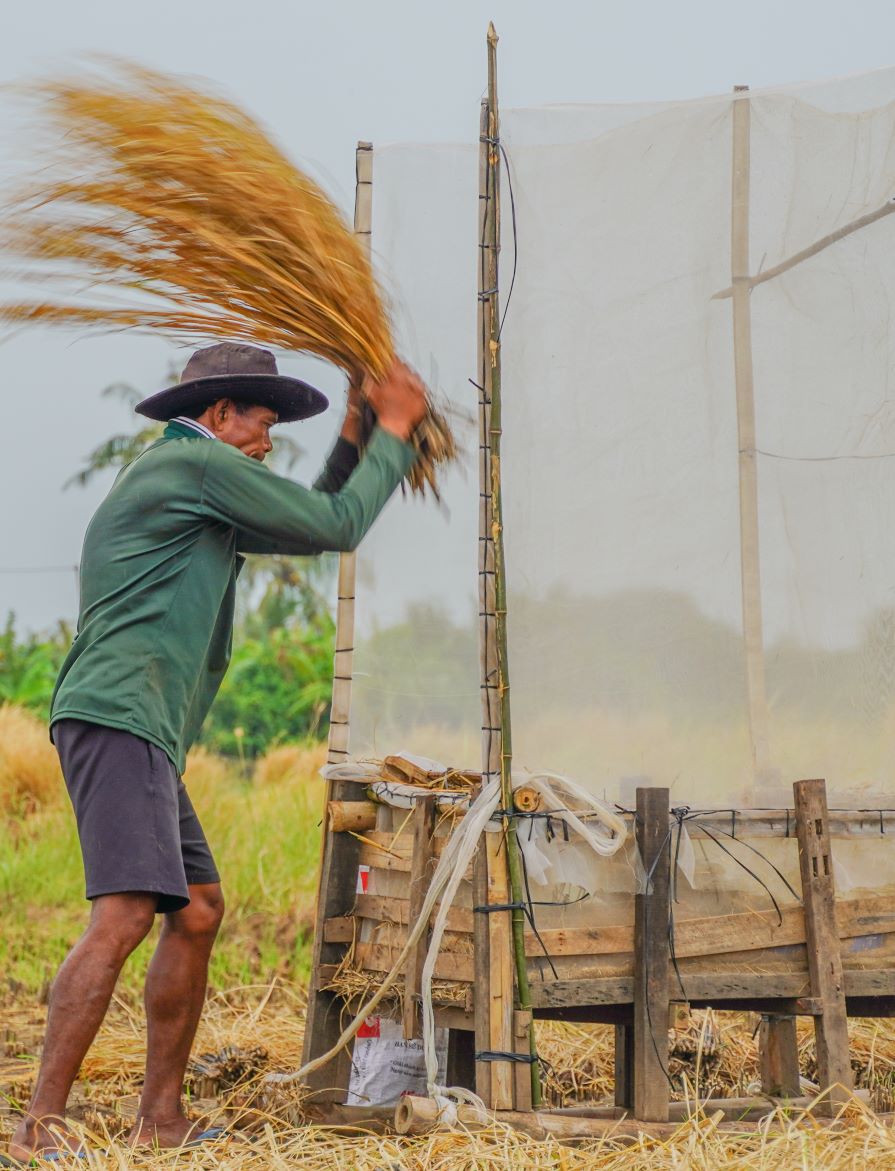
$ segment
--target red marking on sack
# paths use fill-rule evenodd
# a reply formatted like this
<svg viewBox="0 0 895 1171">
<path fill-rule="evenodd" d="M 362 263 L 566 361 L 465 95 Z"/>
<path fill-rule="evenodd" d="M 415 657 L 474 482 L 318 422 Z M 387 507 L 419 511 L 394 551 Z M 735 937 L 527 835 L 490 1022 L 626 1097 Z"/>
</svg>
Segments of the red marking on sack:
<svg viewBox="0 0 895 1171">
<path fill-rule="evenodd" d="M 380 1021 L 380 1016 L 368 1017 L 360 1027 L 357 1033 L 357 1039 L 379 1038 L 381 1034 Z"/>
</svg>

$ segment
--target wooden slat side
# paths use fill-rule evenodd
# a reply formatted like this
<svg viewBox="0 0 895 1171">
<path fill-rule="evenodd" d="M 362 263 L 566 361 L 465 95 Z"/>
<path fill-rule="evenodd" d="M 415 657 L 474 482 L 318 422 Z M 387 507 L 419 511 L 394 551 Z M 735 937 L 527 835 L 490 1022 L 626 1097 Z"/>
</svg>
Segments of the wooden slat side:
<svg viewBox="0 0 895 1171">
<path fill-rule="evenodd" d="M 399 946 L 391 946 L 386 942 L 372 942 L 358 943 L 355 948 L 355 966 L 362 970 L 383 973 L 390 971 L 403 949 Z M 474 978 L 473 959 L 471 954 L 464 955 L 455 952 L 440 954 L 436 961 L 434 972 L 434 978 L 472 984 Z"/>
<path fill-rule="evenodd" d="M 396 897 L 371 894 L 357 895 L 354 912 L 356 917 L 376 921 L 382 921 L 407 926 L 410 916 L 410 900 Z M 474 923 L 474 914 L 469 908 L 453 906 L 448 911 L 446 925 L 450 932 L 472 934 Z"/>
</svg>

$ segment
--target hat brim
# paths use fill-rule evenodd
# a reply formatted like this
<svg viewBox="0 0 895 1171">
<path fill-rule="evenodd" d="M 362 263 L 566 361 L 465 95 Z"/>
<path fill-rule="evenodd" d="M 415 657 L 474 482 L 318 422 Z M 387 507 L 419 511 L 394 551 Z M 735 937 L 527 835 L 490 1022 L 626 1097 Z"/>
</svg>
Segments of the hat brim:
<svg viewBox="0 0 895 1171">
<path fill-rule="evenodd" d="M 282 375 L 256 374 L 243 374 L 200 378 L 177 384 L 144 399 L 134 408 L 137 413 L 154 420 L 165 421 L 210 404 L 222 398 L 253 405 L 265 406 L 276 412 L 280 424 L 308 418 L 323 412 L 329 406 L 327 397 L 314 387 L 297 379 Z"/>
</svg>

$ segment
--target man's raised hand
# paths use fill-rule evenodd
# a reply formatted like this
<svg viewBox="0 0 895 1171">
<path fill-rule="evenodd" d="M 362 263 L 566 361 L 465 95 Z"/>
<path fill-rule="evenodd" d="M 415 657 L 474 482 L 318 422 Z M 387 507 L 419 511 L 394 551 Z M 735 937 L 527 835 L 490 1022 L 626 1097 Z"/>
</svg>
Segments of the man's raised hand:
<svg viewBox="0 0 895 1171">
<path fill-rule="evenodd" d="M 380 427 L 406 442 L 425 415 L 427 407 L 426 390 L 422 380 L 404 363 L 396 359 L 380 383 L 368 379 L 364 385 L 364 393 L 374 410 Z"/>
</svg>

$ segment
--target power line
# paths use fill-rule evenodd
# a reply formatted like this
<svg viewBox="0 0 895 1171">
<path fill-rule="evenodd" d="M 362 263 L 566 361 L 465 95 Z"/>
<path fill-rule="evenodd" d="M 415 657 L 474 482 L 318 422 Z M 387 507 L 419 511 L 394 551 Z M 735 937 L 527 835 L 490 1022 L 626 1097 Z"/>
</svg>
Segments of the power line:
<svg viewBox="0 0 895 1171">
<path fill-rule="evenodd" d="M 68 573 L 72 572 L 79 573 L 79 565 L 75 564 L 68 564 L 70 565 L 44 566 L 6 567 L 0 566 L 0 574 L 31 574 L 65 572 Z"/>
</svg>

